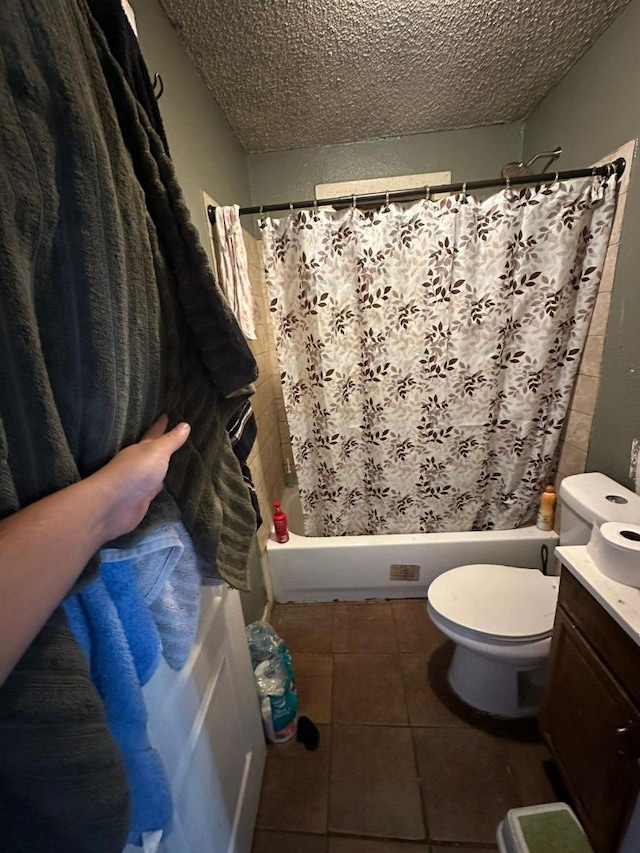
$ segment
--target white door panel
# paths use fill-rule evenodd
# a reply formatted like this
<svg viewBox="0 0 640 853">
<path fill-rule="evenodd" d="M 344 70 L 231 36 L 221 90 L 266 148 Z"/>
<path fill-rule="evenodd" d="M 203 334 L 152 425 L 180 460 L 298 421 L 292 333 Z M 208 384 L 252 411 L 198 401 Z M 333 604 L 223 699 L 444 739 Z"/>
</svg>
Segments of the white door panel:
<svg viewBox="0 0 640 853">
<path fill-rule="evenodd" d="M 180 673 L 173 672 L 163 661 L 144 691 L 149 714 L 149 733 L 151 742 L 161 755 L 171 783 L 174 802 L 174 825 L 158 849 L 164 853 L 249 853 L 257 809 L 266 751 L 238 592 L 221 586 L 204 589 L 198 635 L 188 662 Z M 140 848 L 127 847 L 126 853 L 140 852 Z"/>
</svg>

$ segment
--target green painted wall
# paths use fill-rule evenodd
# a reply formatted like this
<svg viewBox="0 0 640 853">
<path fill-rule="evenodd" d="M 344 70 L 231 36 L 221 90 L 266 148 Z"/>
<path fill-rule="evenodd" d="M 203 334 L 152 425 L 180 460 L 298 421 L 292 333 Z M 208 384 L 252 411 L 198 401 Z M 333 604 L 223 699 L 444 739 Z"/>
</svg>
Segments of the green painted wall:
<svg viewBox="0 0 640 853">
<path fill-rule="evenodd" d="M 591 164 L 626 142 L 640 135 L 640 0 L 633 0 L 592 47 L 548 95 L 525 123 L 525 157 L 531 156 L 534 152 L 560 144 L 564 150 L 558 168 L 569 169 Z M 640 172 L 636 165 L 632 172 L 618 257 L 603 359 L 602 374 L 586 469 L 601 471 L 630 487 L 629 464 L 632 439 L 640 435 Z"/>
<path fill-rule="evenodd" d="M 156 0 L 133 0 L 140 43 L 150 74 L 160 72 L 164 83 L 164 91 L 159 104 L 176 172 L 194 223 L 199 231 L 202 243 L 210 254 L 207 219 L 202 197 L 203 189 L 221 204 L 250 204 L 249 184 L 245 152 L 220 109 L 190 60 L 176 32 Z M 266 602 L 258 549 L 254 543 L 249 560 L 249 570 L 252 592 L 240 594 L 246 623 L 259 618 Z"/>
<path fill-rule="evenodd" d="M 245 151 L 238 141 L 227 120 L 188 56 L 182 42 L 157 0 L 132 0 L 131 4 L 135 12 L 140 43 L 151 77 L 157 72 L 163 77 L 164 91 L 159 104 L 168 139 L 172 159 L 194 223 L 199 230 L 203 244 L 209 250 L 207 224 L 202 197 L 203 190 L 222 204 L 250 204 L 250 194 Z"/>
<path fill-rule="evenodd" d="M 512 160 L 520 160 L 522 147 L 522 123 L 505 125 L 429 133 L 332 146 L 252 154 L 248 158 L 252 200 L 255 205 L 310 199 L 314 196 L 315 184 L 375 178 L 424 172 L 451 171 L 453 181 L 476 180 L 497 176 L 505 163 Z"/>
</svg>

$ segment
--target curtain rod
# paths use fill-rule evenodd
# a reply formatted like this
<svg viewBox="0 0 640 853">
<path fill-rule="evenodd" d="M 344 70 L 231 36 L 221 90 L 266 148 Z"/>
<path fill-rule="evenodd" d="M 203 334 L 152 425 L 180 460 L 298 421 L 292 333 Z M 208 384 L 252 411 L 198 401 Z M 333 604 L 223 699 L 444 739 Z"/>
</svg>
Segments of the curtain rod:
<svg viewBox="0 0 640 853">
<path fill-rule="evenodd" d="M 261 214 L 270 212 L 331 206 L 335 208 L 346 208 L 358 202 L 369 204 L 412 201 L 438 193 L 447 193 L 464 192 L 494 187 L 504 188 L 535 183 L 549 183 L 562 180 L 592 176 L 609 176 L 614 173 L 619 177 L 625 171 L 626 163 L 625 158 L 618 158 L 613 162 L 596 167 L 512 178 L 500 178 L 485 180 L 464 182 L 379 193 L 345 196 L 257 206 L 243 207 L 239 208 L 239 215 Z M 210 204 L 207 209 L 211 223 L 215 223 L 215 207 Z"/>
</svg>

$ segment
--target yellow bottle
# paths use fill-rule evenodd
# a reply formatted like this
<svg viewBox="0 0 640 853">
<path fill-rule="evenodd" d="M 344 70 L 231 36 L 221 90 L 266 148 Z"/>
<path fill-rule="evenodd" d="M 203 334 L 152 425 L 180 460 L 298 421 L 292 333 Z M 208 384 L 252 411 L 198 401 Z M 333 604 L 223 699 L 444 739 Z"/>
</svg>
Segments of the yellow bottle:
<svg viewBox="0 0 640 853">
<path fill-rule="evenodd" d="M 540 504 L 536 524 L 537 528 L 545 531 L 549 531 L 553 530 L 554 512 L 556 497 L 555 489 L 552 485 L 548 485 L 545 489 L 541 497 Z"/>
</svg>

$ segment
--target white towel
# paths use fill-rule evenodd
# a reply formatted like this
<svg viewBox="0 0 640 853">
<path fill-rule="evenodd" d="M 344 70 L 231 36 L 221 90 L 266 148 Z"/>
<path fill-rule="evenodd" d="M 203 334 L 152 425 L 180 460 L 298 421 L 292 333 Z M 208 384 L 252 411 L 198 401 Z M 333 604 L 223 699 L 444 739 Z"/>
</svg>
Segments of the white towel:
<svg viewBox="0 0 640 853">
<path fill-rule="evenodd" d="M 256 340 L 255 323 L 255 307 L 248 272 L 247 256 L 239 216 L 239 205 L 223 207 L 217 207 L 215 217 L 215 232 L 217 240 L 220 285 L 246 338 L 252 340 Z"/>
</svg>

